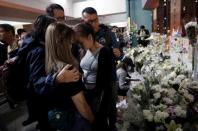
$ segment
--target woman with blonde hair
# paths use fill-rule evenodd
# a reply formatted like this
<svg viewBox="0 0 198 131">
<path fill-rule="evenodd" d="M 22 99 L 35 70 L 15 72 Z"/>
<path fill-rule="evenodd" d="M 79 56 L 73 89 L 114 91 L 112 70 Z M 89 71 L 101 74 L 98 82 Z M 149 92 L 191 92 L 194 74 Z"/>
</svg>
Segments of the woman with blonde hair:
<svg viewBox="0 0 198 131">
<path fill-rule="evenodd" d="M 83 88 L 84 86 L 81 80 L 74 82 L 60 83 L 57 85 L 58 89 L 50 94 L 49 99 L 51 102 L 50 108 L 50 112 L 48 114 L 49 121 L 53 127 L 54 127 L 59 130 L 79 131 L 84 130 L 88 131 L 91 130 L 88 123 L 86 122 L 92 123 L 94 118 L 93 117 L 91 110 L 85 99 L 83 92 Z M 45 38 L 46 42 L 45 47 L 45 69 L 47 74 L 53 73 L 55 72 L 59 72 L 64 68 L 68 67 L 72 69 L 77 69 L 75 70 L 70 70 L 76 72 L 79 67 L 77 60 L 76 60 L 72 54 L 71 50 L 72 44 L 74 41 L 74 31 L 69 27 L 63 23 L 54 23 L 50 25 L 49 25 L 46 32 Z M 56 118 L 57 112 L 61 112 L 57 120 Z M 71 114 L 75 114 L 72 119 L 71 118 Z M 62 117 L 62 122 L 60 119 Z M 59 123 L 56 122 L 60 120 Z"/>
</svg>

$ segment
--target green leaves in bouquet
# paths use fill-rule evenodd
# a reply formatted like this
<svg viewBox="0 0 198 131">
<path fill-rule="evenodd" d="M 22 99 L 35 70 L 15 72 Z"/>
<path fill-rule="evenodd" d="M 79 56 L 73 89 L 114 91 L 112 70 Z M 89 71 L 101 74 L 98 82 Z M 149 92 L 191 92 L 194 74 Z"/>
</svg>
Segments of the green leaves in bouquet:
<svg viewBox="0 0 198 131">
<path fill-rule="evenodd" d="M 172 121 L 168 124 L 165 124 L 165 125 L 167 129 L 167 131 L 176 131 L 177 129 L 183 127 L 179 124 L 176 124 L 174 120 L 170 120 Z"/>
</svg>

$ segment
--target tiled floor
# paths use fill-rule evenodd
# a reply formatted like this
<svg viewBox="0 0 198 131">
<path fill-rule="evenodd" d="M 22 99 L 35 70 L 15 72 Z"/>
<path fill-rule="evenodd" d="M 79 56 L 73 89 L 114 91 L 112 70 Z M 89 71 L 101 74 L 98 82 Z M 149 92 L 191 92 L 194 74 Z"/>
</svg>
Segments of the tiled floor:
<svg viewBox="0 0 198 131">
<path fill-rule="evenodd" d="M 6 103 L 0 106 L 0 131 L 36 131 L 35 126 L 36 126 L 36 122 L 27 126 L 22 126 L 22 122 L 27 118 L 27 110 L 25 104 L 23 104 L 19 106 L 15 109 L 10 109 L 7 103 Z"/>
</svg>

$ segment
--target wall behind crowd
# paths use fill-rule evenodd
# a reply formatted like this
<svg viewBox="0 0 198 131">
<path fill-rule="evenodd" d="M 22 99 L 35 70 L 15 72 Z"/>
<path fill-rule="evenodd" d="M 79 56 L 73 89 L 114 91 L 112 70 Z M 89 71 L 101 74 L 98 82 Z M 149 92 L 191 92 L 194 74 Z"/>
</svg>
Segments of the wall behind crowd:
<svg viewBox="0 0 198 131">
<path fill-rule="evenodd" d="M 136 23 L 138 25 L 138 29 L 141 25 L 145 25 L 146 29 L 148 29 L 151 33 L 152 29 L 152 12 L 150 11 L 144 10 L 142 6 L 142 0 L 127 0 L 127 6 L 129 1 L 130 6 L 130 13 L 132 21 Z M 129 8 L 129 6 L 126 7 Z"/>
</svg>

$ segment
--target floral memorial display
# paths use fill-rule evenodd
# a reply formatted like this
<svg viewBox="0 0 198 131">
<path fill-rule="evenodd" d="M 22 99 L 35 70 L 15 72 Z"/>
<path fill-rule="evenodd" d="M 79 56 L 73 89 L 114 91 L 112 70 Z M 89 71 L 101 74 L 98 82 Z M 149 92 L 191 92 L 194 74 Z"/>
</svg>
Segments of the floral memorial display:
<svg viewBox="0 0 198 131">
<path fill-rule="evenodd" d="M 118 122 L 117 126 L 120 130 L 125 131 L 131 130 L 138 131 L 183 131 L 191 129 L 192 131 L 198 130 L 198 100 L 197 102 L 198 94 L 198 82 L 192 79 L 192 63 L 190 58 L 191 46 L 186 46 L 188 41 L 184 38 L 177 37 L 173 37 L 172 40 L 169 51 L 165 51 L 163 43 L 164 43 L 164 38 L 158 35 L 147 48 L 140 47 L 131 49 L 126 49 L 125 52 L 126 55 L 132 58 L 136 66 L 136 69 L 143 77 L 145 79 L 137 84 L 132 84 L 128 92 L 127 104 L 127 108 L 123 108 L 124 112 L 123 115 L 122 122 Z"/>
</svg>

